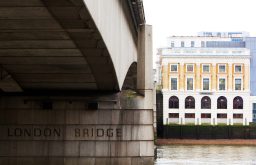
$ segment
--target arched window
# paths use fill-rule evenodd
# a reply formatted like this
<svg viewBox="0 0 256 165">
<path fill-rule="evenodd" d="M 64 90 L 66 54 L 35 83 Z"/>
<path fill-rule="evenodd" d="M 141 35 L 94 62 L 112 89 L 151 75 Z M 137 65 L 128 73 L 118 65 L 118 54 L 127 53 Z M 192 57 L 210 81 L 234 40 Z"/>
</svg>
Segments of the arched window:
<svg viewBox="0 0 256 165">
<path fill-rule="evenodd" d="M 201 100 L 201 109 L 211 109 L 211 101 L 210 97 L 206 96 L 204 96 Z"/>
<path fill-rule="evenodd" d="M 233 101 L 233 109 L 243 109 L 243 99 L 240 97 L 238 96 L 234 98 Z"/>
<path fill-rule="evenodd" d="M 217 109 L 227 109 L 227 101 L 226 97 L 222 96 L 220 96 L 217 100 Z"/>
<path fill-rule="evenodd" d="M 194 109 L 195 107 L 195 101 L 194 97 L 190 96 L 188 96 L 187 98 L 186 96 L 185 103 L 185 108 L 188 109 Z"/>
<path fill-rule="evenodd" d="M 179 108 L 179 101 L 178 97 L 174 96 L 173 96 L 169 98 L 169 108 Z"/>
</svg>

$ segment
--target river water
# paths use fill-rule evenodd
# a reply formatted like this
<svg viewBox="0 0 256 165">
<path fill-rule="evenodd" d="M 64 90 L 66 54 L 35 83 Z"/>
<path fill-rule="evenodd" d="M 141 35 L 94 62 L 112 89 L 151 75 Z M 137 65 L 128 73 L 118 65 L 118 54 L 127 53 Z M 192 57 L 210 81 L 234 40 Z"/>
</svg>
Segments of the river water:
<svg viewBox="0 0 256 165">
<path fill-rule="evenodd" d="M 154 165 L 256 165 L 256 146 L 234 146 L 212 145 L 172 145 L 170 146 L 157 146 L 157 158 Z"/>
</svg>

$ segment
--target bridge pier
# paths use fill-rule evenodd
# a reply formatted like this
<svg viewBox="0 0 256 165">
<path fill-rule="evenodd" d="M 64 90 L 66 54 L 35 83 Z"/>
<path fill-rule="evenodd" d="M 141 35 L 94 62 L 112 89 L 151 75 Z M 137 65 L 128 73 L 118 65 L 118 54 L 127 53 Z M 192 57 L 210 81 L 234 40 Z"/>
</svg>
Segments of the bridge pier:
<svg viewBox="0 0 256 165">
<path fill-rule="evenodd" d="M 153 105 L 152 62 L 152 31 L 151 26 L 145 25 L 145 19 L 142 1 L 92 0 L 28 0 L 24 1 L 15 0 L 11 1 L 3 0 L 0 4 L 2 11 L 0 15 L 1 23 L 0 34 L 0 165 L 135 165 L 151 165 L 154 161 Z M 127 73 L 130 67 L 134 71 Z M 125 79 L 132 83 L 127 85 Z"/>
<path fill-rule="evenodd" d="M 32 164 L 77 165 L 102 165 L 115 164 L 130 165 L 153 164 L 153 154 L 154 140 L 152 127 L 153 119 L 152 109 L 121 109 L 118 97 L 108 95 L 104 97 L 64 96 L 1 96 L 0 109 L 0 165 L 28 165 Z M 90 106 L 92 100 L 99 106 Z M 141 104 L 136 102 L 133 106 Z"/>
</svg>

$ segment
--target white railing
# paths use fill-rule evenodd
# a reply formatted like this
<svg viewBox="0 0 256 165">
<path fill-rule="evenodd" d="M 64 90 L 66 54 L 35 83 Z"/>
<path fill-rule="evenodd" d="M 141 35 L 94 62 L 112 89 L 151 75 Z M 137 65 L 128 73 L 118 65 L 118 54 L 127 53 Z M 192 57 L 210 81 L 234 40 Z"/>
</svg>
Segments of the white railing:
<svg viewBox="0 0 256 165">
<path fill-rule="evenodd" d="M 233 124 L 239 124 L 237 123 L 242 124 L 243 124 L 243 119 L 238 119 L 240 118 L 236 119 L 233 119 Z"/>
<path fill-rule="evenodd" d="M 178 124 L 179 122 L 179 118 L 168 118 L 168 123 L 171 124 Z"/>
<path fill-rule="evenodd" d="M 218 124 L 227 124 L 227 118 L 218 118 L 217 121 Z"/>
<path fill-rule="evenodd" d="M 245 48 L 166 48 L 162 50 L 162 55 L 240 55 L 238 56 L 245 55 L 250 55 L 250 50 Z"/>
<path fill-rule="evenodd" d="M 201 124 L 210 124 L 211 122 L 211 118 L 201 118 Z"/>
<path fill-rule="evenodd" d="M 185 124 L 194 124 L 195 122 L 195 118 L 185 118 Z"/>
</svg>

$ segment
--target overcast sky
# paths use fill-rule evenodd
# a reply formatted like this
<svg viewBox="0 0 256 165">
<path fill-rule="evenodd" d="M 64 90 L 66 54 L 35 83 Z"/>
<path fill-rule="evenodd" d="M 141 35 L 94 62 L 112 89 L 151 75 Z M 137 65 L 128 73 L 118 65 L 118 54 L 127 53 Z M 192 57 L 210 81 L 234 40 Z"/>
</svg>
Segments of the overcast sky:
<svg viewBox="0 0 256 165">
<path fill-rule="evenodd" d="M 173 35 L 197 35 L 197 32 L 202 31 L 245 31 L 249 32 L 251 36 L 256 36 L 256 0 L 143 0 L 146 19 L 147 24 L 153 25 L 153 43 L 154 55 L 156 52 L 156 48 L 158 48 L 166 45 L 166 37 Z"/>
</svg>

